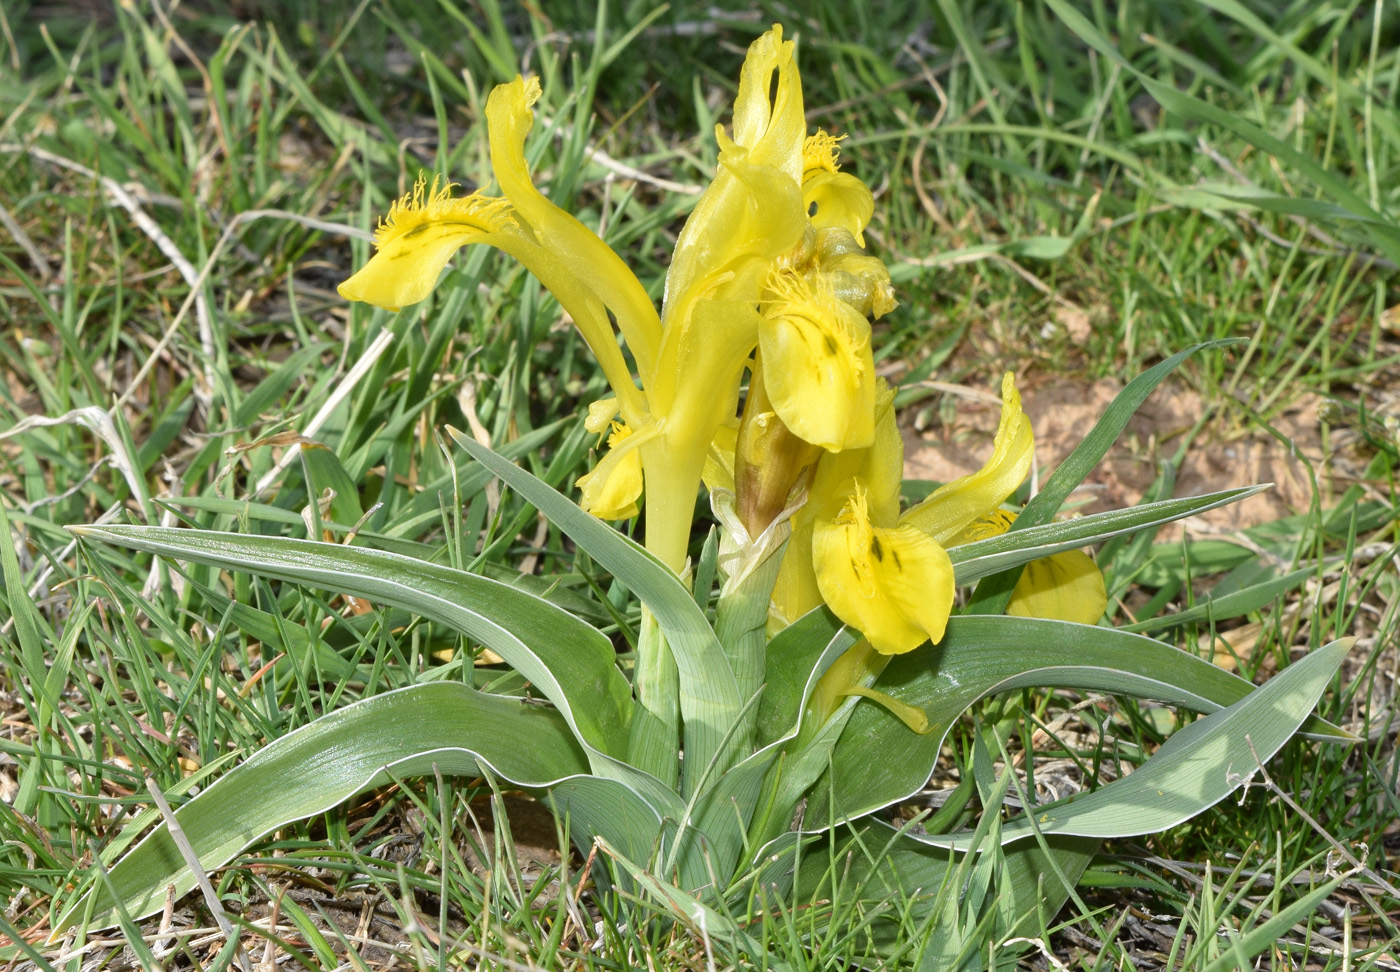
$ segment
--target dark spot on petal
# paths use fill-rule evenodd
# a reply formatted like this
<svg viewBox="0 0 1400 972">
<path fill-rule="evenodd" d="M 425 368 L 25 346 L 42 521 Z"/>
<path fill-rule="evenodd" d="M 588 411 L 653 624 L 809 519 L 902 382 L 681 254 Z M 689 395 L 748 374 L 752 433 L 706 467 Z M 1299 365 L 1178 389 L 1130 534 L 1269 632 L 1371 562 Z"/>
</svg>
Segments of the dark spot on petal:
<svg viewBox="0 0 1400 972">
<path fill-rule="evenodd" d="M 409 239 L 422 234 L 431 228 L 432 224 L 428 223 L 424 223 L 405 232 L 400 238 L 403 239 Z"/>
<path fill-rule="evenodd" d="M 903 572 L 902 571 L 902 563 L 896 550 L 892 548 L 891 553 L 896 570 Z"/>
<path fill-rule="evenodd" d="M 872 554 L 878 562 L 883 562 L 883 549 L 878 537 L 872 537 L 870 549 Z"/>
<path fill-rule="evenodd" d="M 828 354 L 833 356 L 837 354 L 838 350 L 838 346 L 832 336 L 827 333 L 824 337 L 825 348 L 826 348 Z"/>
<path fill-rule="evenodd" d="M 809 218 L 814 217 L 818 210 L 818 204 L 815 200 L 808 206 L 808 214 Z"/>
</svg>

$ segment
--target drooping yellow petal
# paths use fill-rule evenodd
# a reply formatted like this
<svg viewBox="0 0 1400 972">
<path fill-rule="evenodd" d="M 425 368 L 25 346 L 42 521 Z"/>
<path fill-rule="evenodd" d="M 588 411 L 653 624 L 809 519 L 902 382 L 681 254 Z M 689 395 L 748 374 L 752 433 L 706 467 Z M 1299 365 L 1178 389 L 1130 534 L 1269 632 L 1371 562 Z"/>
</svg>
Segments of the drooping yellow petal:
<svg viewBox="0 0 1400 972">
<path fill-rule="evenodd" d="M 764 363 L 763 381 L 775 411 L 793 433 L 803 440 L 833 452 L 869 446 L 874 438 L 875 383 L 869 324 L 854 309 L 822 289 L 810 287 L 798 275 L 788 272 L 769 277 L 773 298 L 764 310 L 764 322 L 759 330 L 759 345 Z"/>
<path fill-rule="evenodd" d="M 582 492 L 580 505 L 584 510 L 601 519 L 611 520 L 628 519 L 637 515 L 639 511 L 638 503 L 643 490 L 642 454 L 637 447 L 644 438 L 633 434 L 629 428 L 619 423 L 613 423 L 613 431 L 608 440 L 609 451 L 594 468 L 575 482 Z"/>
<path fill-rule="evenodd" d="M 824 601 L 839 618 L 861 631 L 877 651 L 886 654 L 906 653 L 928 640 L 938 641 L 943 635 L 954 598 L 954 572 L 946 551 L 925 534 L 909 526 L 882 528 L 870 524 L 864 487 L 858 485 L 845 508 L 835 521 L 818 520 L 814 525 L 812 551 L 817 580 Z"/>
<path fill-rule="evenodd" d="M 1089 555 L 1073 549 L 1027 563 L 1006 609 L 1008 615 L 1091 624 L 1096 624 L 1102 616 L 1108 602 L 1103 575 Z"/>
<path fill-rule="evenodd" d="M 499 248 L 524 265 L 558 300 L 585 339 L 619 398 L 619 406 L 627 420 L 636 421 L 646 412 L 644 398 L 636 388 L 602 301 L 584 284 L 567 256 L 543 246 L 524 228 L 509 201 L 476 193 L 464 198 L 451 198 L 451 184 L 440 184 L 436 176 L 430 187 L 421 174 L 413 190 L 394 203 L 375 234 L 378 250 L 362 269 L 337 288 L 346 300 L 363 301 L 394 311 L 427 298 L 448 260 L 461 246 L 479 243 Z"/>
<path fill-rule="evenodd" d="M 595 233 L 544 196 L 533 184 L 523 149 L 534 119 L 533 107 L 541 93 L 539 78 L 524 79 L 518 76 L 514 81 L 496 86 L 488 97 L 486 109 L 493 175 L 518 214 L 543 247 L 567 257 L 575 272 L 613 313 L 642 373 L 644 385 L 651 373 L 660 340 L 660 323 L 653 303 L 630 269 Z"/>
<path fill-rule="evenodd" d="M 1033 435 L 1029 419 L 1024 415 L 1013 375 L 1009 372 L 1003 377 L 1001 418 L 994 442 L 993 454 L 981 470 L 944 485 L 900 518 L 901 523 L 918 528 L 943 544 L 951 544 L 967 526 L 1005 501 L 1023 481 L 1029 470 L 1033 455 Z"/>
<path fill-rule="evenodd" d="M 495 243 L 501 233 L 517 226 L 509 202 L 477 193 L 461 198 L 452 198 L 452 184 L 440 184 L 436 176 L 430 186 L 421 174 L 411 191 L 393 203 L 387 216 L 380 223 L 374 237 L 377 252 L 356 274 L 338 286 L 338 293 L 347 300 L 366 302 L 393 311 L 423 300 L 430 294 L 449 259 L 459 248 L 470 243 Z"/>
</svg>

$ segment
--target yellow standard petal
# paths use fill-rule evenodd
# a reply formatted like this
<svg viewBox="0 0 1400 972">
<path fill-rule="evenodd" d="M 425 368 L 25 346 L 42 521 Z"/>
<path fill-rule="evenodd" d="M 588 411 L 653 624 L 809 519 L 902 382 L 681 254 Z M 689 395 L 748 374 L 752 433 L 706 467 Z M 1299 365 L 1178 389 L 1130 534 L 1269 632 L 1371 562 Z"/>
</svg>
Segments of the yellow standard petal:
<svg viewBox="0 0 1400 972">
<path fill-rule="evenodd" d="M 1027 563 L 1006 609 L 1008 615 L 1064 621 L 1093 625 L 1099 621 L 1108 603 L 1103 575 L 1089 555 L 1073 549 Z"/>
<path fill-rule="evenodd" d="M 764 364 L 763 380 L 774 409 L 789 429 L 801 439 L 830 451 L 868 447 L 874 438 L 875 382 L 869 323 L 851 307 L 820 286 L 813 287 L 790 270 L 769 276 L 771 300 L 767 302 L 759 332 L 759 345 Z"/>
<path fill-rule="evenodd" d="M 441 184 L 435 175 L 431 187 L 421 174 L 412 191 L 393 203 L 387 216 L 380 223 L 373 238 L 378 251 L 363 268 L 337 288 L 346 300 L 362 301 L 393 311 L 427 298 L 448 261 L 461 246 L 476 242 L 496 243 L 492 236 L 517 225 L 508 201 L 475 193 L 464 198 L 451 198 L 452 184 Z"/>
<path fill-rule="evenodd" d="M 600 519 L 611 520 L 629 519 L 639 514 L 639 502 L 643 489 L 643 470 L 641 452 L 637 447 L 647 437 L 634 435 L 628 427 L 620 423 L 612 423 L 613 431 L 608 440 L 609 451 L 592 470 L 577 480 L 576 484 L 582 491 L 581 508 Z"/>
<path fill-rule="evenodd" d="M 946 551 L 927 535 L 911 527 L 883 528 L 870 524 L 865 488 L 858 483 L 848 503 L 835 521 L 818 521 L 814 526 L 812 553 L 821 596 L 837 616 L 863 633 L 876 650 L 884 654 L 906 653 L 928 640 L 941 640 L 953 604 L 955 575 Z"/>
<path fill-rule="evenodd" d="M 1025 479 L 1033 458 L 1033 434 L 1029 420 L 1022 411 L 1020 395 L 1015 386 L 1013 375 L 1009 372 L 1003 377 L 1001 418 L 994 442 L 993 454 L 981 470 L 946 484 L 935 491 L 925 500 L 905 513 L 900 522 L 917 528 L 930 535 L 941 544 L 952 545 L 964 530 L 976 520 L 1001 505 Z"/>
</svg>

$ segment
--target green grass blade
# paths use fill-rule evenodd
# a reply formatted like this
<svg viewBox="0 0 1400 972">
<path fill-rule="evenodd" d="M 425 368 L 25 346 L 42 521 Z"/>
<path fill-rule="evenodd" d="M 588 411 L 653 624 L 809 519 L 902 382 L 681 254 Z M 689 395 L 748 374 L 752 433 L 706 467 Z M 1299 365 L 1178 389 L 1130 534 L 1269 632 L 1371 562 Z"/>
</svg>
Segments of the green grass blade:
<svg viewBox="0 0 1400 972">
<path fill-rule="evenodd" d="M 1147 529 L 1246 499 L 1269 489 L 1267 484 L 1144 504 L 1134 507 L 1089 515 L 1062 522 L 1049 523 L 950 548 L 948 552 L 954 567 L 957 583 L 965 584 L 1041 557 L 1099 542 L 1121 535 Z"/>
<path fill-rule="evenodd" d="M 1261 583 L 1255 584 L 1217 598 L 1208 598 L 1189 609 L 1123 626 L 1119 630 L 1131 632 L 1151 632 L 1197 622 L 1225 620 L 1258 610 L 1272 603 L 1282 595 L 1305 582 L 1308 578 L 1317 576 L 1318 572 L 1315 568 L 1304 568 Z"/>
</svg>

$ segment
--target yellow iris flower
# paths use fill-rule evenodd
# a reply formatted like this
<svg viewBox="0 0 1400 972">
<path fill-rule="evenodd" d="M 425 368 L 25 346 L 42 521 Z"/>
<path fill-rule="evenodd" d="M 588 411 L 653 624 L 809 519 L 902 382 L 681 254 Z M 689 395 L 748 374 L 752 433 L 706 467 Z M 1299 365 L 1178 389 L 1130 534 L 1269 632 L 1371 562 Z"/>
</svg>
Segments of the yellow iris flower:
<svg viewBox="0 0 1400 972">
<path fill-rule="evenodd" d="M 941 638 L 952 603 L 953 572 L 943 549 L 1006 530 L 1012 518 L 996 512 L 1027 476 L 1033 456 L 1034 437 L 1012 375 L 1006 374 L 1002 386 L 1003 407 L 990 458 L 979 471 L 942 486 L 922 502 L 900 514 L 897 506 L 904 451 L 887 393 L 882 394 L 871 448 L 823 456 L 812 484 L 810 501 L 794 520 L 794 531 L 774 595 L 774 622 L 781 627 L 825 600 L 840 619 L 861 631 L 879 653 L 896 655 Z M 1029 564 L 1014 594 L 1010 613 L 1093 623 L 1101 615 L 1106 602 L 1101 575 L 1086 554 L 1071 552 Z"/>
<path fill-rule="evenodd" d="M 478 242 L 497 247 L 521 262 L 553 294 L 584 337 L 613 389 L 608 415 L 589 419 L 599 433 L 615 415 L 621 418 L 597 467 L 579 481 L 585 508 L 602 517 L 634 516 L 644 483 L 648 513 L 647 546 L 674 570 L 683 570 L 695 495 L 713 445 L 734 423 L 744 373 L 756 352 L 767 360 L 773 410 L 803 439 L 828 450 L 867 447 L 873 435 L 874 379 L 867 314 L 884 314 L 895 305 L 886 267 L 863 251 L 862 234 L 873 213 L 873 197 L 864 183 L 838 170 L 836 138 L 822 132 L 807 138 L 795 46 L 776 25 L 753 42 L 743 65 L 730 133 L 717 125 L 718 169 L 678 237 L 659 314 L 633 273 L 598 236 L 543 195 L 533 183 L 523 152 L 541 90 L 538 79 L 517 78 L 492 90 L 486 109 L 491 168 L 501 194 L 453 198 L 450 186 L 422 179 L 392 207 L 375 235 L 376 255 L 340 288 L 342 296 L 395 310 L 426 298 L 457 248 Z M 635 362 L 635 377 L 618 345 L 619 330 Z"/>
</svg>

